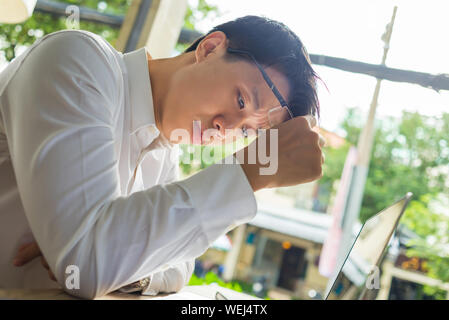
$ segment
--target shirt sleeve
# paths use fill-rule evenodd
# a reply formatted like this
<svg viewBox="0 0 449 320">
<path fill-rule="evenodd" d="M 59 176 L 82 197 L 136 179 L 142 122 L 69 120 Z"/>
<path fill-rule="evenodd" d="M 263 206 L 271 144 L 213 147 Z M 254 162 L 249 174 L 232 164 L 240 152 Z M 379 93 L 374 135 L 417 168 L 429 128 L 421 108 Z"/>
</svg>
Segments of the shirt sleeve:
<svg viewBox="0 0 449 320">
<path fill-rule="evenodd" d="M 149 284 L 142 292 L 143 295 L 156 295 L 159 293 L 177 292 L 187 285 L 193 273 L 195 265 L 195 259 L 191 259 L 191 260 L 179 263 L 177 265 L 167 266 L 166 270 L 153 274 L 149 278 Z M 178 158 L 175 156 L 179 154 L 179 146 L 175 145 L 171 151 L 170 159 L 173 159 L 171 168 L 167 172 L 165 180 L 165 183 L 170 183 L 178 181 L 180 179 Z"/>
<path fill-rule="evenodd" d="M 165 293 L 176 292 L 182 289 L 186 285 L 187 285 L 193 273 L 195 264 L 195 259 L 188 261 L 179 263 L 176 265 L 166 266 L 166 269 L 152 274 L 143 281 L 139 281 L 118 290 L 122 292 L 141 292 L 142 295 L 156 295 L 160 293 Z M 165 176 L 162 181 L 165 183 L 171 183 L 179 180 L 179 163 L 177 158 L 175 155 L 179 154 L 179 149 L 176 144 L 173 149 L 170 150 L 170 154 L 168 158 L 170 161 L 170 165 L 165 172 Z M 141 166 L 147 166 L 149 170 L 151 165 L 144 162 Z"/>
<path fill-rule="evenodd" d="M 107 53 L 107 49 L 81 32 L 66 32 L 49 37 L 29 53 L 7 88 L 8 105 L 2 111 L 15 174 L 24 210 L 34 236 L 51 269 L 66 292 L 79 297 L 91 299 L 108 293 L 172 266 L 187 262 L 204 253 L 210 245 L 232 225 L 250 221 L 256 213 L 255 197 L 240 165 L 214 165 L 185 180 L 156 186 L 124 197 L 120 196 L 118 166 L 114 143 L 114 116 L 117 105 L 117 73 L 113 67 L 114 61 Z"/>
</svg>

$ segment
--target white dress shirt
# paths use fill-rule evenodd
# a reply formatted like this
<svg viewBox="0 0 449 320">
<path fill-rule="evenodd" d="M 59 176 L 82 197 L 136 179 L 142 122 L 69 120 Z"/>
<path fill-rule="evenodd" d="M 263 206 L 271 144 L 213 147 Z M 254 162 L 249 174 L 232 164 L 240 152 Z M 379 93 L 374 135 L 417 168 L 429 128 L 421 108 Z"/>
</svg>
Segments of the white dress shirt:
<svg viewBox="0 0 449 320">
<path fill-rule="evenodd" d="M 70 294 L 86 298 L 101 296 L 148 277 L 150 283 L 145 292 L 150 295 L 163 291 L 177 291 L 187 283 L 193 271 L 194 259 L 204 253 L 215 240 L 235 226 L 250 221 L 256 214 L 256 199 L 240 165 L 215 164 L 183 181 L 178 181 L 178 148 L 167 141 L 156 128 L 146 52 L 144 48 L 125 54 L 118 52 L 101 37 L 86 31 L 65 30 L 48 35 L 39 40 L 13 61 L 0 73 L 0 288 L 48 288 L 61 287 Z M 15 267 L 12 262 L 20 245 L 36 240 L 58 282 L 51 281 L 38 258 L 22 267 Z M 67 268 L 71 264 L 79 268 L 79 288 L 67 289 L 66 278 L 74 273 Z"/>
</svg>

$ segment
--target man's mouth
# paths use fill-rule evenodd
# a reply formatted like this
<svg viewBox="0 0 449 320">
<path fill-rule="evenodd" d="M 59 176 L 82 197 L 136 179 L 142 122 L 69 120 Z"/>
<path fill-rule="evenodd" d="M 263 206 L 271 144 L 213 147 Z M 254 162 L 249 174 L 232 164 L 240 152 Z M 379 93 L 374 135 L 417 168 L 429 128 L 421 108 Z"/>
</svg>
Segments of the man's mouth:
<svg viewBox="0 0 449 320">
<path fill-rule="evenodd" d="M 195 144 L 209 144 L 223 140 L 224 138 L 219 130 L 212 128 L 209 129 L 203 126 L 202 127 L 201 121 L 197 120 L 193 120 L 193 130 L 192 143 Z"/>
</svg>

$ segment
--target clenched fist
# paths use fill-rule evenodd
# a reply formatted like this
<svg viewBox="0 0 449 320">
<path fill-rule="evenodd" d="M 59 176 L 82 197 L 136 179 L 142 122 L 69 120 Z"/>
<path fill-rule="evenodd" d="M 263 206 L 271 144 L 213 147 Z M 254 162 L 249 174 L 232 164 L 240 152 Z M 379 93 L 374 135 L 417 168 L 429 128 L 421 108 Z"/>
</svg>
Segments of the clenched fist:
<svg viewBox="0 0 449 320">
<path fill-rule="evenodd" d="M 313 181 L 322 177 L 322 165 L 324 161 L 324 157 L 321 149 L 324 144 L 324 139 L 316 132 L 312 129 L 316 124 L 315 118 L 308 116 L 303 116 L 291 119 L 275 127 L 264 132 L 265 137 L 260 136 L 247 147 L 239 151 L 244 153 L 244 160 L 248 159 L 248 153 L 261 146 L 258 140 L 263 138 L 266 142 L 265 150 L 270 150 L 270 144 L 276 141 L 269 141 L 274 139 L 276 135 L 269 134 L 271 130 L 278 130 L 277 139 L 278 146 L 277 151 L 277 158 L 278 164 L 277 171 L 273 174 L 263 175 L 260 170 L 264 165 L 258 160 L 254 165 L 245 160 L 241 165 L 254 191 L 264 188 L 282 187 L 295 185 Z M 273 158 L 272 154 L 269 158 Z"/>
</svg>

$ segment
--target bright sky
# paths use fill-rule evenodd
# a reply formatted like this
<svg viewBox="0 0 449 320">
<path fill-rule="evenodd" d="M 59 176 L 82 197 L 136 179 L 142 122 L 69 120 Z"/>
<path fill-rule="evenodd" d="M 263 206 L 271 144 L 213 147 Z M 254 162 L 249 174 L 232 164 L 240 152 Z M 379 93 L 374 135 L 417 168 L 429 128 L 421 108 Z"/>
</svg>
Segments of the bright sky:
<svg viewBox="0 0 449 320">
<path fill-rule="evenodd" d="M 301 39 L 309 53 L 320 54 L 377 64 L 381 62 L 384 44 L 381 37 L 385 30 L 386 24 L 390 22 L 394 5 L 398 7 L 386 65 L 392 67 L 437 74 L 449 72 L 449 18 L 449 1 L 441 0 L 418 1 L 408 0 L 404 1 L 382 0 L 373 1 L 329 0 L 300 1 L 284 0 L 228 0 L 224 1 L 209 0 L 208 3 L 217 5 L 223 14 L 218 18 L 207 19 L 196 26 L 199 31 L 206 32 L 216 25 L 246 15 L 261 15 L 286 23 Z M 337 70 L 325 67 L 315 66 L 316 71 L 327 84 L 330 94 L 323 88 L 319 91 L 322 108 L 321 127 L 338 132 L 338 126 L 347 107 L 358 106 L 367 113 L 372 97 L 376 81 L 371 77 Z M 426 115 L 438 115 L 444 111 L 449 112 L 449 91 L 438 92 L 415 85 L 386 81 L 382 81 L 377 114 L 379 118 L 390 115 L 399 116 L 403 110 L 416 111 Z M 197 0 L 188 0 L 193 4 Z"/>
</svg>

